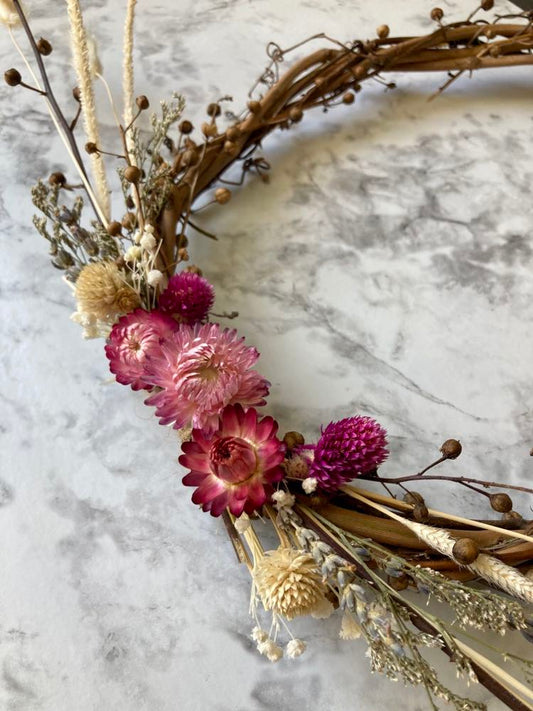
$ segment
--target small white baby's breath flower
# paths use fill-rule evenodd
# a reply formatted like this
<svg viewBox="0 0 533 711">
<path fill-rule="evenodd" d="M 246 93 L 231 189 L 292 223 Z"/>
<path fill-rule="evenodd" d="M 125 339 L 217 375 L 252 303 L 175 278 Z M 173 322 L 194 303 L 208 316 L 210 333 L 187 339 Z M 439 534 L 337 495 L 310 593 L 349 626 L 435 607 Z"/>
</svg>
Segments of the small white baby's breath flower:
<svg viewBox="0 0 533 711">
<path fill-rule="evenodd" d="M 252 629 L 251 636 L 253 640 L 258 643 L 264 642 L 268 640 L 268 635 L 263 629 L 257 626 Z"/>
<path fill-rule="evenodd" d="M 159 285 L 163 279 L 163 275 L 161 271 L 155 269 L 148 272 L 147 277 L 147 282 L 150 286 L 155 287 Z"/>
<path fill-rule="evenodd" d="M 249 517 L 246 513 L 242 513 L 240 517 L 235 520 L 234 525 L 238 533 L 242 535 L 251 525 L 251 522 Z"/>
<path fill-rule="evenodd" d="M 154 234 L 155 230 L 154 226 L 150 224 L 146 224 L 144 228 L 144 231 L 149 234 Z"/>
<path fill-rule="evenodd" d="M 139 230 L 136 230 L 133 235 L 134 243 L 138 245 L 139 244 L 144 233 Z"/>
<path fill-rule="evenodd" d="M 302 483 L 302 488 L 306 494 L 310 494 L 317 490 L 317 479 L 313 477 L 309 477 L 304 479 Z"/>
<path fill-rule="evenodd" d="M 285 508 L 292 508 L 295 502 L 295 496 L 289 493 L 284 490 L 280 490 L 272 493 L 272 499 L 276 508 L 278 509 Z"/>
<path fill-rule="evenodd" d="M 293 659 L 298 657 L 302 655 L 306 649 L 306 644 L 303 640 L 299 639 L 293 639 L 289 641 L 286 647 L 286 653 L 289 658 Z"/>
<path fill-rule="evenodd" d="M 126 252 L 125 251 L 124 257 L 125 261 L 129 263 L 134 262 L 140 259 L 142 255 L 142 252 L 139 246 L 130 246 Z"/>
<path fill-rule="evenodd" d="M 140 240 L 140 246 L 147 251 L 151 251 L 155 248 L 157 243 L 155 238 L 152 234 L 145 232 L 142 236 Z"/>
<path fill-rule="evenodd" d="M 263 655 L 267 657 L 273 663 L 278 661 L 282 658 L 283 654 L 282 648 L 277 645 L 273 640 L 269 639 L 267 641 L 259 643 L 257 646 L 258 651 Z"/>
</svg>

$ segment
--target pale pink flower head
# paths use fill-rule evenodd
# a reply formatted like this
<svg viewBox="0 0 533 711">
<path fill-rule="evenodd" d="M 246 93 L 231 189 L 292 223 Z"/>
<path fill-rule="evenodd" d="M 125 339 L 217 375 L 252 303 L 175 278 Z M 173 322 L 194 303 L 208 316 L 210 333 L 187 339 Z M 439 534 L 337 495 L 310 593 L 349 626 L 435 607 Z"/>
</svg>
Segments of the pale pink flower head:
<svg viewBox="0 0 533 711">
<path fill-rule="evenodd" d="M 147 383 L 158 386 L 162 390 L 148 397 L 145 403 L 156 407 L 156 413 L 162 425 L 173 424 L 176 429 L 184 427 L 202 428 L 213 431 L 218 427 L 218 416 L 226 405 L 240 403 L 245 407 L 265 405 L 264 397 L 268 394 L 269 383 L 257 372 L 251 368 L 260 356 L 255 349 L 244 345 L 244 338 L 238 336 L 235 330 L 223 329 L 217 324 L 210 324 L 191 326 L 180 324 L 177 331 L 168 339 L 163 342 L 159 353 L 151 353 L 145 364 L 145 378 Z"/>
<path fill-rule="evenodd" d="M 113 327 L 109 336 L 105 351 L 108 358 L 111 372 L 115 374 L 118 382 L 126 385 L 130 384 L 133 390 L 149 389 L 153 385 L 140 377 L 144 375 L 144 366 L 148 355 L 157 353 L 163 340 L 171 336 L 174 331 L 178 328 L 178 324 L 169 316 L 159 311 L 154 310 L 149 312 L 140 308 L 121 317 Z"/>
<path fill-rule="evenodd" d="M 183 479 L 184 485 L 197 487 L 192 496 L 193 503 L 201 504 L 204 511 L 209 511 L 212 516 L 220 516 L 227 507 L 233 515 L 239 516 L 244 512 L 251 514 L 269 500 L 273 490 L 272 484 L 281 480 L 284 474 L 281 464 L 284 458 L 284 445 L 276 436 L 278 425 L 269 415 L 259 420 L 257 411 L 252 407 L 245 412 L 241 405 L 225 407 L 220 417 L 218 429 L 212 435 L 201 429 L 192 430 L 192 441 L 182 443 L 183 454 L 179 457 L 180 463 L 191 471 Z"/>
</svg>

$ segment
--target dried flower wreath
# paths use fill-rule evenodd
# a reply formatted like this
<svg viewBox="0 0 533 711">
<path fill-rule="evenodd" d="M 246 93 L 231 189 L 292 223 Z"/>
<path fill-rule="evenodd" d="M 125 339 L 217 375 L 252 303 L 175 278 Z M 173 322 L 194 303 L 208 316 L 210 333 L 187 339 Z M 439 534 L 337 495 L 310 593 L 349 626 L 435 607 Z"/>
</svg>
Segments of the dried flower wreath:
<svg viewBox="0 0 533 711">
<path fill-rule="evenodd" d="M 191 231 L 214 237 L 192 221 L 198 196 L 213 189 L 212 202 L 225 205 L 232 196 L 222 173 L 239 160 L 242 172 L 268 179 L 268 163 L 255 152 L 269 133 L 299 123 L 307 109 L 353 103 L 364 81 L 392 71 L 449 72 L 441 93 L 462 75 L 478 69 L 533 64 L 533 13 L 479 19 L 478 12 L 492 10 L 493 0 L 484 0 L 465 21 L 446 24 L 441 8 L 430 11 L 436 28 L 426 36 L 390 38 L 388 26 L 378 27 L 376 39 L 343 43 L 320 34 L 285 50 L 272 43 L 268 47 L 270 63 L 250 93 L 248 107 L 223 130 L 216 125 L 226 97 L 209 105 L 199 139 L 193 140 L 193 124 L 183 117 L 184 100 L 176 95 L 151 117 L 149 131 L 139 129 L 139 118 L 149 107 L 148 97 L 134 94 L 132 51 L 136 0 L 128 0 L 124 36 L 124 111 L 120 120 L 110 93 L 120 141 L 119 153 L 104 150 L 99 134 L 93 86 L 94 80 L 105 82 L 94 45 L 86 35 L 79 0 L 66 0 L 78 86 L 72 91 L 78 112 L 69 122 L 54 97 L 45 66 L 53 46 L 45 39 L 35 40 L 19 0 L 0 0 L 0 15 L 26 68 L 28 80 L 14 67 L 3 74 L 8 86 L 26 88 L 42 95 L 81 181 L 76 185 L 58 171 L 33 187 L 33 202 L 43 215 L 33 219 L 38 232 L 48 241 L 54 267 L 62 270 L 78 304 L 73 319 L 83 326 L 85 338 L 105 337 L 105 355 L 118 382 L 149 393 L 145 403 L 154 407 L 161 424 L 174 426 L 182 438 L 181 464 L 189 471 L 182 483 L 193 488 L 192 501 L 223 521 L 239 560 L 246 565 L 252 578 L 251 613 L 256 623 L 251 634 L 259 652 L 272 661 L 301 656 L 307 644 L 293 637 L 287 623 L 301 614 L 324 618 L 340 607 L 340 637 L 366 639 L 372 668 L 394 679 L 425 686 L 432 709 L 440 698 L 465 711 L 487 708 L 446 688 L 424 656 L 425 648 L 439 647 L 466 680 L 481 683 L 512 710 L 533 709 L 533 662 L 502 650 L 500 667 L 464 641 L 456 631 L 426 608 L 428 597 L 445 604 L 453 611 L 457 628 L 522 633 L 533 642 L 533 623 L 522 603 L 533 603 L 533 526 L 514 510 L 509 494 L 490 492 L 495 486 L 531 495 L 532 489 L 470 478 L 428 474 L 430 469 L 461 454 L 461 444 L 452 438 L 443 443 L 438 459 L 417 474 L 394 478 L 379 477 L 378 467 L 388 456 L 386 431 L 372 418 L 358 415 L 325 425 L 317 442 L 308 445 L 297 431 L 277 437 L 278 424 L 270 416 L 260 416 L 270 385 L 254 368 L 260 354 L 234 331 L 211 319 L 238 315 L 213 313 L 214 289 L 196 266 L 189 265 L 188 241 Z M 405 485 L 423 480 L 445 479 L 487 497 L 493 510 L 503 515 L 499 521 L 475 521 L 428 508 L 422 496 Z M 111 218 L 105 155 L 121 159 L 119 171 L 126 210 L 120 222 Z M 313 40 L 325 40 L 328 46 L 303 56 L 282 74 L 280 68 L 289 53 Z M 403 499 L 379 495 L 359 487 L 366 478 L 403 489 Z M 280 539 L 277 549 L 265 551 L 257 533 L 267 519 Z M 81 117 L 92 174 L 90 178 L 74 132 Z M 23 52 L 13 30 L 22 26 L 33 54 L 33 65 Z M 93 220 L 81 220 L 86 198 L 94 211 Z M 511 675 L 503 664 L 516 665 L 526 682 Z M 402 592 L 418 590 L 422 603 Z M 268 632 L 260 619 L 271 619 Z"/>
</svg>

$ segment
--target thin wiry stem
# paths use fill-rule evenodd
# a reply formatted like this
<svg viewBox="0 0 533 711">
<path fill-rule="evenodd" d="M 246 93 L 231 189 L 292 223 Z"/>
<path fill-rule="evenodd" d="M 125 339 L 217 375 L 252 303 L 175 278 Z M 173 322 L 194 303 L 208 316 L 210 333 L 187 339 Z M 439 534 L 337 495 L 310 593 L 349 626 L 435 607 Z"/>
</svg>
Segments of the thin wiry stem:
<svg viewBox="0 0 533 711">
<path fill-rule="evenodd" d="M 101 144 L 97 119 L 93 84 L 90 66 L 88 43 L 81 10 L 78 0 L 67 0 L 67 7 L 70 24 L 73 57 L 81 95 L 82 115 L 83 113 L 85 131 L 88 141 L 100 146 Z M 102 210 L 108 222 L 110 217 L 110 193 L 107 182 L 104 162 L 100 155 L 96 152 L 91 155 L 91 159 L 96 188 Z"/>
</svg>

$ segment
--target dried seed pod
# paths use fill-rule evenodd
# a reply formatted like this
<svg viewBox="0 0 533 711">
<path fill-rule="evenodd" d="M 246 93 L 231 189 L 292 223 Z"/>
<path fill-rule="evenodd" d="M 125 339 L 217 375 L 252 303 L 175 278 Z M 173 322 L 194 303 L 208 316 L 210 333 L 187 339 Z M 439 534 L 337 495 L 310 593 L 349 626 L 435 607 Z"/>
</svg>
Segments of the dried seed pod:
<svg viewBox="0 0 533 711">
<path fill-rule="evenodd" d="M 482 0 L 481 3 L 481 8 L 485 11 L 490 11 L 494 6 L 494 0 Z"/>
<path fill-rule="evenodd" d="M 195 265 L 188 265 L 183 271 L 196 274 L 200 276 L 204 275 L 203 274 L 202 270 L 197 266 Z"/>
<path fill-rule="evenodd" d="M 72 93 L 73 98 L 79 103 L 81 100 L 81 92 L 79 88 L 77 86 L 73 88 Z"/>
<path fill-rule="evenodd" d="M 150 105 L 150 103 L 146 95 L 141 95 L 136 97 L 136 104 L 139 110 L 143 111 L 148 109 Z"/>
<path fill-rule="evenodd" d="M 390 31 L 389 27 L 385 24 L 378 27 L 377 30 L 376 35 L 377 33 L 378 38 L 383 39 L 387 38 L 389 35 Z"/>
<path fill-rule="evenodd" d="M 455 459 L 459 457 L 462 451 L 462 447 L 459 441 L 455 439 L 448 439 L 441 445 L 440 451 L 445 459 Z"/>
<path fill-rule="evenodd" d="M 56 171 L 49 176 L 48 182 L 52 185 L 56 185 L 63 186 L 67 183 L 65 175 L 62 172 Z"/>
<path fill-rule="evenodd" d="M 289 431 L 284 435 L 283 440 L 286 446 L 287 450 L 291 451 L 298 446 L 302 446 L 305 442 L 303 435 L 301 433 L 294 431 Z"/>
<path fill-rule="evenodd" d="M 414 507 L 412 513 L 414 520 L 420 523 L 426 523 L 429 519 L 429 513 L 427 507 L 423 504 L 417 503 Z"/>
<path fill-rule="evenodd" d="M 518 528 L 522 525 L 523 521 L 523 516 L 517 511 L 512 510 L 504 513 L 502 517 L 502 520 L 508 523 L 514 528 Z"/>
<path fill-rule="evenodd" d="M 137 220 L 136 216 L 133 212 L 128 212 L 123 216 L 122 223 L 123 227 L 129 230 L 133 230 L 136 224 Z"/>
<path fill-rule="evenodd" d="M 441 21 L 444 15 L 444 13 L 442 9 L 438 7 L 431 9 L 430 15 L 431 19 L 437 22 Z"/>
<path fill-rule="evenodd" d="M 122 225 L 117 221 L 111 221 L 108 226 L 107 229 L 108 233 L 112 236 L 116 236 L 120 234 L 121 233 Z"/>
<path fill-rule="evenodd" d="M 405 590 L 409 585 L 409 577 L 403 573 L 398 576 L 388 576 L 387 581 L 388 583 L 394 590 L 399 591 Z"/>
<path fill-rule="evenodd" d="M 230 141 L 225 141 L 224 146 L 224 152 L 229 154 L 230 155 L 231 155 L 235 154 L 238 150 L 238 148 L 236 144 Z"/>
<path fill-rule="evenodd" d="M 342 100 L 344 104 L 349 105 L 355 102 L 355 94 L 351 92 L 346 92 L 343 96 Z"/>
<path fill-rule="evenodd" d="M 303 112 L 301 108 L 299 107 L 292 107 L 289 112 L 289 116 L 292 122 L 296 123 L 301 121 L 303 117 Z"/>
<path fill-rule="evenodd" d="M 238 140 L 241 135 L 241 131 L 235 126 L 231 126 L 233 127 L 229 127 L 226 131 L 226 136 L 229 141 L 233 141 L 234 142 Z"/>
<path fill-rule="evenodd" d="M 131 183 L 138 183 L 141 177 L 141 171 L 138 166 L 133 165 L 129 165 L 124 171 L 124 176 L 125 180 Z"/>
<path fill-rule="evenodd" d="M 479 548 L 475 541 L 469 538 L 460 538 L 455 543 L 452 550 L 453 558 L 459 563 L 463 565 L 468 565 L 475 561 L 479 554 Z"/>
<path fill-rule="evenodd" d="M 192 123 L 188 120 L 184 120 L 179 124 L 178 128 L 181 133 L 185 135 L 186 135 L 190 134 L 193 130 L 194 128 Z"/>
<path fill-rule="evenodd" d="M 188 246 L 189 242 L 187 235 L 184 233 L 182 233 L 178 235 L 176 239 L 176 243 L 178 248 L 184 248 Z"/>
<path fill-rule="evenodd" d="M 9 68 L 4 74 L 4 80 L 9 86 L 14 87 L 20 85 L 22 81 L 21 73 L 15 68 Z"/>
<path fill-rule="evenodd" d="M 496 494 L 492 494 L 489 498 L 492 509 L 500 513 L 507 513 L 511 511 L 513 507 L 513 502 L 509 495 L 505 493 L 498 493 Z"/>
<path fill-rule="evenodd" d="M 207 114 L 211 117 L 216 117 L 220 115 L 221 113 L 221 108 L 219 104 L 217 103 L 210 103 L 207 108 Z"/>
<path fill-rule="evenodd" d="M 261 110 L 261 105 L 259 101 L 252 100 L 248 102 L 247 106 L 251 113 L 256 114 Z"/>
<path fill-rule="evenodd" d="M 230 201 L 231 197 L 231 192 L 228 188 L 220 187 L 215 190 L 214 197 L 217 203 L 222 205 L 226 204 Z"/>
<path fill-rule="evenodd" d="M 85 151 L 89 154 L 94 154 L 98 152 L 98 148 L 95 142 L 87 142 L 85 145 Z"/>
<path fill-rule="evenodd" d="M 421 494 L 415 491 L 408 491 L 403 497 L 404 502 L 414 506 L 419 505 L 425 505 L 425 501 Z"/>
<path fill-rule="evenodd" d="M 53 48 L 50 42 L 44 38 L 41 37 L 36 44 L 38 50 L 41 55 L 46 56 L 51 55 Z"/>
<path fill-rule="evenodd" d="M 185 166 L 189 167 L 193 166 L 197 164 L 199 159 L 196 151 L 190 149 L 183 152 L 182 157 L 182 162 Z"/>
<path fill-rule="evenodd" d="M 179 262 L 180 261 L 188 261 L 189 259 L 189 254 L 186 248 L 182 248 L 180 249 L 179 249 L 177 254 Z"/>
<path fill-rule="evenodd" d="M 203 122 L 201 128 L 203 134 L 207 137 L 212 137 L 216 136 L 218 132 L 217 129 L 216 125 L 213 123 Z"/>
</svg>

